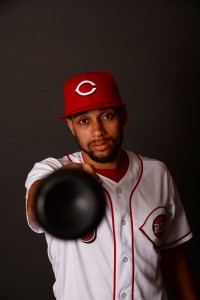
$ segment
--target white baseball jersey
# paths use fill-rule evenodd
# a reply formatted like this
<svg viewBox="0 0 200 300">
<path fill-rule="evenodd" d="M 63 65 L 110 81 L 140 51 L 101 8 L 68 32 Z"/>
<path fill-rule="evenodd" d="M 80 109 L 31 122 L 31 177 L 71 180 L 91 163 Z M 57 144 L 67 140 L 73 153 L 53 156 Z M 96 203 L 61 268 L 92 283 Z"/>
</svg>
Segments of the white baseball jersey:
<svg viewBox="0 0 200 300">
<path fill-rule="evenodd" d="M 118 300 L 122 299 L 137 300 L 164 300 L 168 298 L 163 287 L 161 273 L 159 266 L 160 256 L 160 249 L 174 247 L 190 239 L 192 235 L 182 204 L 175 186 L 167 168 L 162 162 L 139 156 L 131 152 L 126 151 L 129 158 L 129 167 L 123 178 L 117 183 L 108 178 L 100 175 L 107 198 L 107 206 L 105 216 L 96 230 L 87 236 L 77 240 L 64 241 L 45 233 L 48 246 L 48 255 L 52 265 L 56 280 L 53 288 L 56 299 L 61 300 Z M 26 183 L 27 193 L 34 181 L 45 177 L 57 169 L 71 161 L 78 163 L 83 162 L 81 151 L 59 159 L 49 158 L 35 164 L 28 176 Z M 39 233 L 44 231 L 39 225 L 28 218 L 28 223 L 33 230 Z"/>
</svg>

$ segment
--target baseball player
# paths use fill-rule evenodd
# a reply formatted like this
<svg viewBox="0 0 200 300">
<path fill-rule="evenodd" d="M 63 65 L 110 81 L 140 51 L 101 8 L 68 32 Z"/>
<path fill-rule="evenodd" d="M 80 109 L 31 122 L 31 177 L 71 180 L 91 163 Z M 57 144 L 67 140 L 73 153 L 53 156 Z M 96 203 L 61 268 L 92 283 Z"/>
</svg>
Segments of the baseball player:
<svg viewBox="0 0 200 300">
<path fill-rule="evenodd" d="M 113 76 L 106 71 L 83 73 L 68 79 L 64 85 L 64 113 L 60 118 L 65 119 L 72 133 L 77 140 L 81 151 L 57 159 L 50 157 L 34 165 L 26 180 L 27 217 L 29 226 L 37 233 L 43 233 L 44 229 L 39 225 L 35 216 L 34 205 L 34 195 L 42 180 L 51 173 L 61 168 L 80 168 L 92 174 L 97 178 L 101 180 L 107 199 L 106 213 L 102 221 L 96 229 L 79 239 L 75 240 L 61 240 L 52 236 L 45 232 L 48 248 L 48 254 L 55 276 L 54 293 L 56 300 L 127 300 L 164 300 L 168 299 L 166 291 L 163 285 L 163 275 L 172 288 L 177 299 L 186 300 L 196 300 L 197 298 L 188 265 L 180 245 L 192 238 L 192 234 L 178 192 L 171 176 L 165 164 L 157 160 L 148 158 L 126 150 L 122 149 L 123 135 L 123 128 L 127 120 L 127 114 L 126 107 L 122 100 L 117 84 Z"/>
</svg>

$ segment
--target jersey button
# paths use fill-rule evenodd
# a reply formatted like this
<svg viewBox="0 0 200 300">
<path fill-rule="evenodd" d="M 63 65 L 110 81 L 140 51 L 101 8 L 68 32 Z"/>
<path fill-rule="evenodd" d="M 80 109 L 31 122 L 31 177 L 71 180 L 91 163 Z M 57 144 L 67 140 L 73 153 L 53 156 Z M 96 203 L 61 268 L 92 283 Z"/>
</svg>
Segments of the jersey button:
<svg viewBox="0 0 200 300">
<path fill-rule="evenodd" d="M 124 257 L 123 260 L 123 262 L 128 262 L 128 257 Z"/>
<path fill-rule="evenodd" d="M 117 193 L 120 193 L 118 194 L 122 193 L 122 189 L 121 188 L 117 188 Z"/>
<path fill-rule="evenodd" d="M 123 219 L 122 221 L 122 225 L 126 225 L 126 220 Z"/>
<path fill-rule="evenodd" d="M 127 295 L 126 293 L 123 293 L 121 297 L 124 299 L 128 296 Z"/>
</svg>

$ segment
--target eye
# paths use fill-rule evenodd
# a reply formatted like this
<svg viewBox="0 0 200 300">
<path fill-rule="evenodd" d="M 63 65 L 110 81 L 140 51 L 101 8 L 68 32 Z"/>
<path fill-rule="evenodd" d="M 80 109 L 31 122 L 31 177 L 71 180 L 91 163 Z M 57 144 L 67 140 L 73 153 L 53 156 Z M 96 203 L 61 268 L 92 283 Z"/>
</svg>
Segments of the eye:
<svg viewBox="0 0 200 300">
<path fill-rule="evenodd" d="M 84 125 L 88 123 L 88 119 L 84 118 L 82 119 L 81 120 L 80 118 L 79 123 Z"/>
<path fill-rule="evenodd" d="M 113 118 L 113 114 L 111 113 L 107 113 L 102 117 L 105 119 L 112 119 Z"/>
</svg>

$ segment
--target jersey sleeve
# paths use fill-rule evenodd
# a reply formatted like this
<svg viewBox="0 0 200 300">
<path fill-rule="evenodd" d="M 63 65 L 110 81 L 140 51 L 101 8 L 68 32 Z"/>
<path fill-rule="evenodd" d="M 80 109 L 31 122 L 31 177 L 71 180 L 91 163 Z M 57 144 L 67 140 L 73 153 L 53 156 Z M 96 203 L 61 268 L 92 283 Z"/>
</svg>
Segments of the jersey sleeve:
<svg viewBox="0 0 200 300">
<path fill-rule="evenodd" d="M 64 165 L 70 162 L 69 161 L 66 157 L 62 158 L 63 159 L 48 158 L 40 162 L 37 162 L 29 173 L 26 180 L 25 184 L 26 190 L 26 215 L 28 224 L 32 230 L 38 233 L 43 233 L 44 231 L 38 223 L 30 218 L 27 213 L 27 203 L 28 193 L 30 188 L 35 181 L 40 180 L 44 178 L 52 173 Z"/>
<path fill-rule="evenodd" d="M 186 214 L 182 201 L 181 201 L 179 193 L 175 184 L 170 174 L 169 175 L 169 182 L 170 180 L 169 187 L 169 205 L 167 222 L 165 226 L 164 235 L 162 244 L 161 248 L 164 249 L 171 248 L 179 245 L 187 241 L 192 238 L 192 233 Z"/>
</svg>

